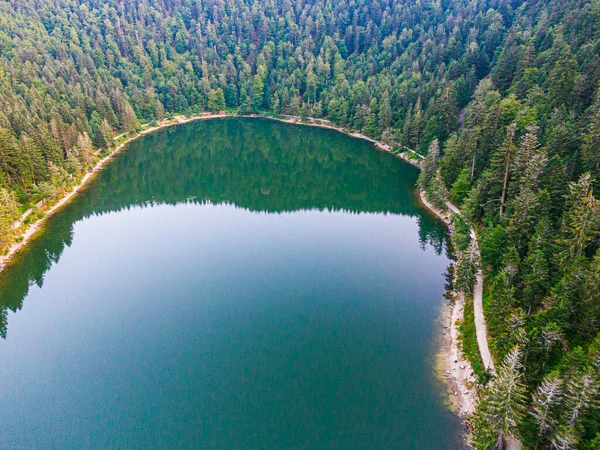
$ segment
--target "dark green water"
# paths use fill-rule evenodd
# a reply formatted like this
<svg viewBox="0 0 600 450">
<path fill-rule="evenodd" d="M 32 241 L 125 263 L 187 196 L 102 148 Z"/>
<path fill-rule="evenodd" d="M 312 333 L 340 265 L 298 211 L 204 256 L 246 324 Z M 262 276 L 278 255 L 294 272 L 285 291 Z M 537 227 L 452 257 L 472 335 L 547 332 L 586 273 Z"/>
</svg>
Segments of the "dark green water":
<svg viewBox="0 0 600 450">
<path fill-rule="evenodd" d="M 0 277 L 1 330 L 6 339 L 0 341 L 0 448 L 180 448 L 265 449 L 370 448 L 447 449 L 459 447 L 459 423 L 443 405 L 444 386 L 434 377 L 433 352 L 447 264 L 444 229 L 417 206 L 413 192 L 417 171 L 388 154 L 375 151 L 370 144 L 331 131 L 255 119 L 230 119 L 193 123 L 155 133 L 137 141 L 101 173 L 73 202 L 49 220 L 44 232 L 24 250 Z"/>
</svg>

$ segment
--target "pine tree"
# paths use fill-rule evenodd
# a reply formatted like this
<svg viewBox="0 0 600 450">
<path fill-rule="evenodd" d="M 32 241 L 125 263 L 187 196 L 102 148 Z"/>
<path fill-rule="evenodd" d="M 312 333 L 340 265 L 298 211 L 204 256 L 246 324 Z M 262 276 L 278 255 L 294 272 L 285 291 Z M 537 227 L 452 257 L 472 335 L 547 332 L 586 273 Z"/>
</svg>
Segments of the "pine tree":
<svg viewBox="0 0 600 450">
<path fill-rule="evenodd" d="M 509 319 L 516 306 L 515 293 L 515 288 L 511 282 L 511 278 L 506 269 L 504 269 L 494 278 L 491 287 L 489 297 L 489 306 L 486 311 L 488 327 L 491 332 L 498 336 L 493 344 L 498 354 L 503 354 L 507 351 L 508 339 Z"/>
<path fill-rule="evenodd" d="M 554 106 L 559 106 L 569 103 L 571 91 L 573 90 L 576 70 L 577 70 L 577 63 L 572 55 L 568 45 L 563 44 L 560 56 L 554 67 L 550 73 L 549 86 L 549 95 L 553 102 Z"/>
<path fill-rule="evenodd" d="M 410 128 L 408 131 L 409 141 L 409 145 L 416 149 L 420 147 L 423 128 L 423 116 L 421 104 L 421 98 L 419 97 L 413 112 L 410 123 Z"/>
<path fill-rule="evenodd" d="M 106 147 L 97 147 L 100 148 L 105 149 L 105 150 L 113 146 L 113 130 L 108 121 L 108 120 L 104 119 L 101 124 L 101 132 L 104 137 L 104 140 L 106 144 Z"/>
<path fill-rule="evenodd" d="M 550 267 L 543 250 L 537 249 L 528 254 L 527 258 L 523 261 L 527 271 L 523 277 L 524 284 L 523 295 L 525 306 L 530 309 L 538 304 L 542 297 L 542 295 L 546 293 L 550 286 Z"/>
<path fill-rule="evenodd" d="M 10 245 L 14 236 L 12 226 L 18 215 L 17 202 L 15 201 L 14 194 L 3 188 L 0 188 L 0 254 L 4 252 Z"/>
<path fill-rule="evenodd" d="M 512 189 L 513 193 L 513 197 L 516 197 L 517 192 L 523 189 L 522 180 L 526 186 L 532 187 L 537 185 L 539 175 L 545 164 L 545 153 L 538 152 L 540 145 L 538 136 L 539 128 L 537 125 L 528 125 L 526 134 L 522 137 L 521 142 L 513 160 L 511 171 L 515 176 L 515 181 Z"/>
<path fill-rule="evenodd" d="M 33 169 L 31 166 L 31 160 L 27 161 L 27 154 L 21 151 L 17 143 L 12 134 L 11 130 L 0 127 L 0 168 L 8 177 L 10 181 L 16 184 L 29 184 L 33 176 Z"/>
<path fill-rule="evenodd" d="M 426 156 L 422 162 L 421 171 L 418 180 L 419 185 L 422 190 L 426 190 L 433 177 L 435 176 L 438 170 L 440 151 L 439 143 L 437 139 L 434 139 L 430 145 Z"/>
<path fill-rule="evenodd" d="M 222 88 L 218 88 L 211 91 L 209 95 L 208 104 L 208 109 L 213 113 L 224 110 L 226 106 L 224 94 Z"/>
<path fill-rule="evenodd" d="M 599 381 L 591 369 L 587 371 L 577 374 L 569 379 L 566 387 L 565 398 L 565 412 L 566 424 L 571 428 L 576 427 L 580 422 L 582 413 L 590 408 L 596 407 L 598 403 L 598 395 L 600 388 Z"/>
<path fill-rule="evenodd" d="M 555 432 L 552 436 L 550 440 L 551 448 L 557 450 L 575 450 L 579 441 L 579 436 L 575 429 L 569 427 L 565 425 L 561 425 Z"/>
<path fill-rule="evenodd" d="M 507 233 L 505 227 L 499 223 L 494 228 L 488 229 L 481 235 L 480 244 L 482 258 L 482 262 L 486 267 L 489 266 L 495 271 L 499 270 L 504 262 L 506 247 L 507 249 Z"/>
<path fill-rule="evenodd" d="M 123 100 L 123 104 L 122 106 L 120 119 L 121 121 L 123 131 L 128 132 L 138 129 L 141 126 L 132 107 L 127 101 Z"/>
<path fill-rule="evenodd" d="M 376 112 L 378 108 L 377 102 L 375 98 L 373 98 L 367 110 L 368 111 L 365 120 L 364 125 L 362 129 L 364 133 L 368 136 L 372 136 L 373 137 L 377 136 L 379 129 L 377 123 L 377 116 Z"/>
<path fill-rule="evenodd" d="M 503 179 L 502 192 L 500 202 L 500 209 L 499 214 L 501 220 L 504 214 L 506 196 L 510 174 L 511 160 L 516 151 L 516 147 L 514 144 L 514 140 L 516 129 L 516 124 L 514 123 L 507 127 L 507 133 L 503 144 L 500 148 L 496 156 L 497 160 L 503 167 Z M 495 160 L 491 163 L 494 164 Z"/>
<path fill-rule="evenodd" d="M 431 179 L 427 188 L 426 193 L 428 199 L 436 209 L 443 211 L 447 210 L 447 199 L 448 193 L 446 188 L 442 181 L 438 169 L 438 171 Z"/>
<path fill-rule="evenodd" d="M 567 210 L 564 216 L 561 234 L 561 238 L 558 242 L 562 249 L 559 258 L 559 263 L 564 267 L 569 262 L 577 258 L 586 248 L 593 238 L 600 233 L 600 203 L 593 195 L 591 175 L 588 173 L 582 175 L 577 183 L 570 183 L 570 192 L 567 201 Z"/>
<path fill-rule="evenodd" d="M 450 192 L 450 196 L 455 203 L 460 206 L 464 201 L 467 197 L 471 189 L 470 178 L 470 173 L 468 168 L 464 168 L 460 173 L 456 181 L 452 185 Z"/>
<path fill-rule="evenodd" d="M 583 139 L 582 154 L 582 158 L 588 170 L 596 170 L 600 169 L 600 152 L 598 147 L 600 142 L 600 90 L 598 90 L 595 102 L 589 109 L 589 124 Z"/>
<path fill-rule="evenodd" d="M 46 178 L 47 174 L 47 168 L 43 153 L 33 140 L 30 138 L 28 134 L 24 133 L 20 136 L 22 150 L 28 153 L 32 166 L 33 176 L 32 182 L 35 183 L 39 182 Z"/>
<path fill-rule="evenodd" d="M 597 377 L 600 378 L 600 335 L 599 333 L 589 347 L 588 350 L 589 365 L 594 368 Z"/>
<path fill-rule="evenodd" d="M 264 81 L 262 77 L 258 74 L 256 74 L 253 79 L 252 92 L 251 107 L 253 112 L 258 112 L 263 108 L 264 98 Z"/>
<path fill-rule="evenodd" d="M 87 132 L 79 133 L 77 139 L 77 143 L 76 147 L 79 158 L 84 169 L 89 168 L 92 164 L 94 160 L 94 151 L 92 146 L 92 142 Z"/>
<path fill-rule="evenodd" d="M 566 384 L 564 396 L 564 405 L 561 419 L 561 423 L 551 440 L 552 447 L 556 449 L 567 450 L 576 449 L 580 440 L 581 432 L 581 424 L 582 416 L 585 412 L 598 406 L 599 402 L 598 396 L 600 388 L 600 383 L 593 369 L 578 372 L 571 376 Z"/>
<path fill-rule="evenodd" d="M 457 118 L 456 96 L 456 92 L 453 85 L 446 88 L 443 92 L 437 106 L 436 115 L 439 128 L 439 133 L 440 139 L 445 140 L 451 133 L 456 128 Z"/>
<path fill-rule="evenodd" d="M 563 394 L 562 389 L 563 385 L 563 381 L 556 373 L 552 373 L 544 378 L 544 379 L 533 395 L 531 412 L 530 412 L 538 426 L 540 436 L 547 435 L 553 435 L 558 424 L 557 413 L 562 401 Z"/>
<path fill-rule="evenodd" d="M 380 132 L 381 133 L 385 132 L 391 126 L 392 122 L 392 113 L 389 96 L 389 92 L 386 90 L 383 95 L 380 101 L 380 107 L 378 115 L 378 121 Z"/>
<path fill-rule="evenodd" d="M 456 249 L 460 252 L 462 252 L 466 250 L 471 242 L 472 239 L 470 234 L 471 228 L 467 221 L 461 216 L 453 212 L 451 219 L 451 223 L 453 228 L 452 238 L 452 242 Z"/>
<path fill-rule="evenodd" d="M 101 148 L 105 149 L 108 145 L 106 137 L 102 132 L 102 119 L 98 112 L 94 111 L 91 116 L 90 124 L 91 130 L 91 135 L 93 143 L 97 148 Z"/>
<path fill-rule="evenodd" d="M 600 250 L 596 250 L 596 253 L 589 263 L 583 274 L 582 281 L 581 296 L 578 303 L 576 333 L 582 338 L 586 340 L 592 340 L 600 331 L 600 302 L 597 300 L 600 299 Z"/>
<path fill-rule="evenodd" d="M 77 148 L 72 148 L 67 151 L 67 159 L 64 166 L 68 173 L 77 177 L 83 172 L 83 166 L 80 160 L 80 156 Z"/>
<path fill-rule="evenodd" d="M 444 144 L 444 150 L 443 155 L 440 161 L 440 167 L 443 180 L 447 186 L 452 186 L 456 181 L 463 170 L 466 169 L 469 174 L 470 172 L 464 165 L 465 161 L 466 161 L 462 146 L 460 145 L 458 135 L 454 132 L 446 141 Z M 470 175 L 467 179 L 470 183 Z"/>
<path fill-rule="evenodd" d="M 484 425 L 487 429 L 485 435 L 485 441 L 492 441 L 494 448 L 503 448 L 506 442 L 512 438 L 519 438 L 520 434 L 518 429 L 526 414 L 526 389 L 522 381 L 523 371 L 519 346 L 515 346 L 505 357 L 502 364 L 499 368 L 497 376 L 486 390 L 478 406 Z M 482 442 L 476 439 L 475 443 L 479 446 Z"/>
<path fill-rule="evenodd" d="M 534 191 L 530 188 L 524 187 L 517 196 L 511 203 L 512 211 L 508 227 L 509 239 L 515 244 L 518 249 L 524 248 L 535 225 L 536 218 L 539 211 L 539 202 L 538 197 Z"/>
<path fill-rule="evenodd" d="M 404 119 L 401 136 L 401 143 L 408 147 L 413 147 L 412 138 L 412 130 L 413 125 L 412 114 L 412 110 L 413 109 L 409 108 Z"/>
<path fill-rule="evenodd" d="M 462 252 L 462 253 L 457 266 L 456 285 L 457 289 L 468 295 L 472 294 L 476 279 L 476 275 L 480 268 L 480 264 L 479 253 L 476 246 L 476 242 L 472 241 L 466 251 Z"/>
<path fill-rule="evenodd" d="M 463 203 L 462 211 L 468 218 L 475 222 L 477 222 L 482 216 L 484 212 L 484 207 L 485 205 L 484 198 L 489 182 L 489 177 L 482 176 L 474 185 L 471 189 L 467 198 Z"/>
<path fill-rule="evenodd" d="M 157 100 L 156 103 L 156 113 L 155 115 L 157 120 L 162 120 L 164 119 L 166 115 L 165 110 L 163 103 L 159 100 Z"/>
<path fill-rule="evenodd" d="M 317 101 L 317 79 L 315 74 L 311 69 L 306 76 L 306 100 L 309 106 L 314 105 Z"/>
<path fill-rule="evenodd" d="M 539 142 L 537 136 L 538 126 L 529 126 L 528 131 L 524 137 L 515 159 L 516 181 L 512 190 L 513 199 L 510 203 L 512 211 L 508 229 L 510 237 L 516 245 L 519 250 L 523 249 L 534 229 L 537 217 L 540 211 L 540 196 L 537 190 L 541 175 L 547 162 L 546 152 L 539 148 Z"/>
</svg>

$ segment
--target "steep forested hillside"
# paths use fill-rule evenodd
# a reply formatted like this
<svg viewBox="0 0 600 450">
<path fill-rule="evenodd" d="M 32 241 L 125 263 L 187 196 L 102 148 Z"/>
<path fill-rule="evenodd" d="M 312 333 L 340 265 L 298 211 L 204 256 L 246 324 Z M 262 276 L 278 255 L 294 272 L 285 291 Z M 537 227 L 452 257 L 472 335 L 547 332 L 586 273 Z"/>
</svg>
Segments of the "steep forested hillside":
<svg viewBox="0 0 600 450">
<path fill-rule="evenodd" d="M 22 210 L 42 199 L 50 201 L 70 186 L 97 159 L 96 150 L 107 150 L 114 136 L 172 114 L 224 109 L 322 117 L 377 138 L 428 153 L 420 183 L 434 200 L 448 194 L 478 229 L 486 282 L 485 303 L 493 353 L 502 366 L 484 393 L 474 420 L 476 446 L 487 449 L 513 434 L 532 448 L 600 448 L 600 252 L 600 203 L 593 195 L 600 187 L 600 3 L 596 0 L 503 1 L 429 0 L 226 0 L 138 1 L 14 0 L 0 3 L 0 251 L 13 240 L 11 225 Z M 459 281 L 467 291 L 475 268 L 459 266 Z M 460 244 L 469 253 L 468 238 Z"/>
</svg>

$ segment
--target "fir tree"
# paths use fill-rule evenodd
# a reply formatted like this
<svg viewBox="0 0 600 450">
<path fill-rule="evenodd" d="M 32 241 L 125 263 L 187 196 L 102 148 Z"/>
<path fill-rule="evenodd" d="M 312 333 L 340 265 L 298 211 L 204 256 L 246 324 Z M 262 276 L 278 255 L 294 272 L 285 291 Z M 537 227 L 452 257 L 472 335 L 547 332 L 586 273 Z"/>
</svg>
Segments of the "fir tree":
<svg viewBox="0 0 600 450">
<path fill-rule="evenodd" d="M 384 93 L 380 102 L 380 106 L 378 116 L 378 121 L 380 132 L 381 133 L 385 132 L 391 126 L 392 122 L 392 113 L 389 96 L 389 92 L 386 90 Z"/>
<path fill-rule="evenodd" d="M 592 107 L 589 108 L 589 124 L 583 139 L 582 154 L 582 158 L 588 170 L 600 170 L 600 153 L 599 149 L 600 137 L 600 90 L 597 91 L 596 99 Z"/>
<path fill-rule="evenodd" d="M 503 218 L 507 191 L 510 174 L 511 163 L 511 159 L 516 151 L 516 147 L 514 144 L 514 140 L 516 129 L 516 124 L 512 123 L 507 129 L 507 133 L 503 144 L 497 154 L 495 163 L 503 168 L 503 177 L 502 192 L 500 200 L 500 209 L 499 214 L 501 220 Z"/>
<path fill-rule="evenodd" d="M 526 414 L 526 389 L 522 381 L 523 376 L 520 350 L 517 345 L 507 354 L 498 370 L 498 374 L 481 398 L 478 406 L 479 416 L 478 420 L 483 432 L 473 441 L 478 448 L 504 448 L 505 443 L 512 438 L 519 438 L 520 434 L 518 427 L 522 422 Z"/>
<path fill-rule="evenodd" d="M 572 261 L 585 250 L 594 237 L 599 234 L 600 226 L 600 202 L 594 197 L 593 193 L 591 175 L 587 173 L 582 175 L 577 183 L 570 183 L 570 192 L 567 201 L 567 205 L 568 209 L 564 217 L 561 234 L 562 236 L 559 242 L 562 250 L 559 256 L 559 260 L 563 267 L 570 261 Z"/>
<path fill-rule="evenodd" d="M 531 413 L 538 426 L 540 436 L 548 435 L 552 436 L 556 430 L 558 423 L 557 414 L 562 402 L 563 392 L 562 393 L 563 381 L 556 373 L 553 373 L 544 378 L 544 379 L 533 395 Z"/>
<path fill-rule="evenodd" d="M 209 95 L 208 104 L 208 109 L 212 112 L 216 112 L 224 110 L 226 106 L 224 94 L 222 88 L 218 88 L 211 91 Z"/>
<path fill-rule="evenodd" d="M 12 242 L 13 236 L 13 230 L 12 226 L 18 215 L 17 202 L 15 201 L 14 194 L 3 188 L 0 188 L 0 253 L 2 253 L 9 247 Z"/>
<path fill-rule="evenodd" d="M 435 176 L 438 170 L 440 151 L 439 143 L 437 139 L 434 139 L 430 145 L 426 156 L 422 163 L 421 172 L 419 175 L 418 183 L 421 189 L 426 190 L 433 177 Z"/>
<path fill-rule="evenodd" d="M 450 195 L 452 199 L 456 204 L 461 205 L 467 197 L 469 193 L 471 188 L 470 181 L 470 175 L 469 170 L 466 168 L 460 172 L 460 174 L 457 179 L 452 185 L 452 187 L 450 191 Z"/>
<path fill-rule="evenodd" d="M 480 264 L 479 253 L 476 246 L 476 242 L 472 241 L 466 251 L 462 252 L 462 253 L 457 266 L 456 287 L 466 294 L 472 294 L 476 279 L 476 275 L 480 268 Z"/>
<path fill-rule="evenodd" d="M 436 209 L 443 211 L 447 210 L 447 197 L 448 193 L 442 181 L 438 169 L 438 172 L 432 177 L 426 190 L 426 194 L 428 199 Z"/>
</svg>

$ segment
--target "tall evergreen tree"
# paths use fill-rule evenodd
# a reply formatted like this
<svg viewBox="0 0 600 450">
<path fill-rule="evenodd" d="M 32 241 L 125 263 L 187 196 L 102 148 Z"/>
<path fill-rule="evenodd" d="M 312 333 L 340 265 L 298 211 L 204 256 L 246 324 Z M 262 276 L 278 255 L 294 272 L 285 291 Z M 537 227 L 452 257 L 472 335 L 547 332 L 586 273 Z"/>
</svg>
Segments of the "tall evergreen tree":
<svg viewBox="0 0 600 450">
<path fill-rule="evenodd" d="M 507 354 L 498 370 L 498 375 L 491 383 L 480 400 L 478 420 L 480 425 L 485 431 L 478 434 L 474 442 L 477 448 L 503 448 L 509 439 L 521 437 L 518 426 L 526 415 L 526 389 L 522 381 L 522 372 L 521 353 L 518 345 Z"/>
</svg>

